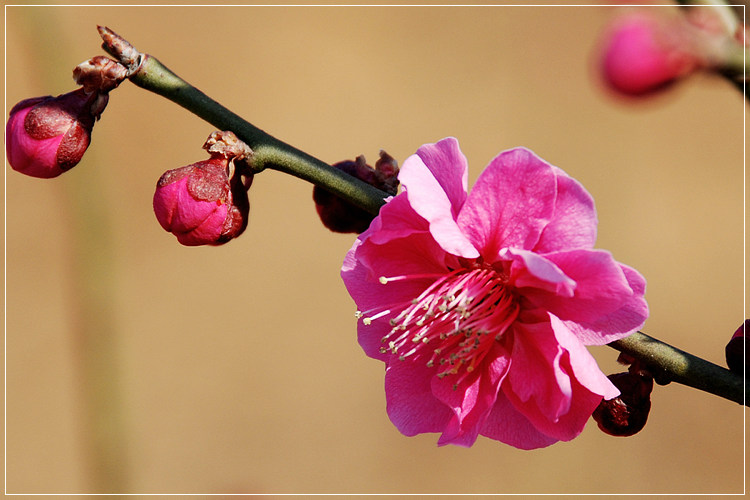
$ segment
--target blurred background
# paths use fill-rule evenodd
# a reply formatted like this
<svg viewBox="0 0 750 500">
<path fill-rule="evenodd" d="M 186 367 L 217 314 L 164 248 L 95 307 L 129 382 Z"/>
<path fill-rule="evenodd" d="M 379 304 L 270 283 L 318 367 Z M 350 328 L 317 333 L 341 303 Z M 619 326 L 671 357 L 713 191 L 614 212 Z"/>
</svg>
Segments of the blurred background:
<svg viewBox="0 0 750 500">
<path fill-rule="evenodd" d="M 206 158 L 200 146 L 214 128 L 172 103 L 126 82 L 114 91 L 82 162 L 67 174 L 52 180 L 32 179 L 6 168 L 6 489 L 7 493 L 739 493 L 743 491 L 743 407 L 678 384 L 655 387 L 649 424 L 633 438 L 616 438 L 601 433 L 592 421 L 576 440 L 526 452 L 481 437 L 472 448 L 436 447 L 437 435 L 402 437 L 386 416 L 382 364 L 365 356 L 356 342 L 354 307 L 337 273 L 354 236 L 331 234 L 317 220 L 308 183 L 271 170 L 258 175 L 250 192 L 252 218 L 244 235 L 219 248 L 184 248 L 158 225 L 151 208 L 154 186 L 162 172 Z M 106 25 L 229 108 L 275 136 L 329 163 L 364 155 L 373 163 L 382 147 L 401 162 L 424 143 L 455 135 L 470 163 L 470 185 L 496 153 L 524 145 L 579 180 L 595 198 L 600 221 L 598 245 L 646 276 L 651 316 L 643 331 L 723 366 L 725 344 L 743 319 L 743 125 L 745 104 L 740 93 L 723 79 L 701 74 L 648 101 L 621 100 L 606 91 L 596 79 L 596 52 L 604 26 L 620 9 L 594 6 L 520 7 L 185 7 L 8 6 L 5 10 L 6 112 L 22 98 L 73 91 L 72 67 L 102 52 L 95 25 Z M 614 349 L 592 348 L 605 373 L 620 371 Z"/>
</svg>

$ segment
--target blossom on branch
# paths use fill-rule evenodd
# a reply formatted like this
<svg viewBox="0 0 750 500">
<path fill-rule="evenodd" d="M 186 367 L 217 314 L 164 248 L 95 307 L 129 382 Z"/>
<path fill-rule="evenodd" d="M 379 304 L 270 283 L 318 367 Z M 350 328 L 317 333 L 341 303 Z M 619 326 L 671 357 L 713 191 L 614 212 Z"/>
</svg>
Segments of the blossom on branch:
<svg viewBox="0 0 750 500">
<path fill-rule="evenodd" d="M 389 201 L 349 251 L 342 267 L 342 278 L 359 309 L 358 340 L 367 355 L 386 363 L 385 386 L 388 417 L 405 436 L 441 431 L 438 443 L 471 446 L 480 434 L 523 449 L 534 449 L 577 437 L 601 400 L 615 398 L 620 392 L 601 371 L 584 345 L 601 345 L 627 336 L 643 325 L 649 312 L 644 298 L 645 280 L 637 271 L 615 261 L 608 252 L 594 249 L 597 223 L 593 200 L 578 182 L 523 147 L 509 150 L 494 158 L 467 195 L 467 163 L 454 138 L 423 146 L 405 162 L 398 177 L 405 190 Z"/>
</svg>

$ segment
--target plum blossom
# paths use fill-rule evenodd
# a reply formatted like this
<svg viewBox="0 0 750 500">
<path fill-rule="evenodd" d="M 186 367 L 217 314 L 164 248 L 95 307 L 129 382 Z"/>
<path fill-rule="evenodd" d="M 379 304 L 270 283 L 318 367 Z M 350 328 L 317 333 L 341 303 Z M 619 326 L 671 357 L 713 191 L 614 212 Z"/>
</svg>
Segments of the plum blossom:
<svg viewBox="0 0 750 500">
<path fill-rule="evenodd" d="M 578 182 L 523 147 L 505 151 L 493 159 L 467 194 L 468 165 L 455 138 L 424 145 L 405 162 L 398 177 L 405 190 L 387 202 L 367 230 L 359 236 L 345 258 L 341 275 L 358 308 L 358 341 L 367 355 L 384 362 L 387 413 L 399 431 L 408 436 L 440 431 L 439 445 L 472 446 L 479 434 L 526 450 L 576 438 L 601 400 L 615 398 L 620 392 L 602 372 L 585 346 L 605 344 L 627 336 L 643 325 L 648 315 L 644 279 L 637 271 L 614 260 L 608 251 L 594 249 L 597 222 L 593 199 Z"/>
</svg>

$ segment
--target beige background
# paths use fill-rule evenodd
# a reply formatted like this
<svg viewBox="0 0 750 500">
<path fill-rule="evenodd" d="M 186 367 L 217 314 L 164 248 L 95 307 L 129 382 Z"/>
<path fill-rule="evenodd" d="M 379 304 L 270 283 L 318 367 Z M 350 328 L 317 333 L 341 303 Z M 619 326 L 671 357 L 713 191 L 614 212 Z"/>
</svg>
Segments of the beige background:
<svg viewBox="0 0 750 500">
<path fill-rule="evenodd" d="M 116 492 L 150 493 L 475 492 L 492 493 L 741 492 L 743 488 L 743 409 L 733 403 L 675 384 L 655 389 L 650 420 L 644 431 L 631 438 L 610 438 L 590 423 L 578 439 L 527 453 L 481 437 L 472 449 L 436 446 L 437 434 L 405 438 L 390 423 L 385 412 L 382 363 L 367 358 L 356 344 L 354 307 L 337 273 L 354 236 L 330 234 L 318 223 L 307 183 L 273 171 L 257 176 L 251 192 L 251 222 L 244 236 L 220 248 L 185 248 L 159 227 L 151 210 L 153 187 L 163 171 L 203 159 L 202 143 L 213 128 L 177 106 L 127 82 L 114 92 L 82 163 L 60 179 L 30 179 L 6 168 L 6 233 L 7 491 L 11 493 Z M 598 245 L 646 275 L 651 314 L 644 331 L 722 365 L 724 344 L 743 319 L 743 98 L 720 78 L 701 75 L 649 103 L 615 101 L 593 78 L 593 55 L 603 27 L 617 9 L 598 7 L 7 7 L 6 12 L 6 110 L 23 98 L 73 90 L 70 72 L 76 64 L 101 52 L 95 25 L 106 24 L 225 105 L 272 134 L 330 163 L 363 154 L 373 161 L 383 147 L 401 162 L 422 144 L 454 135 L 470 162 L 470 183 L 499 151 L 523 144 L 580 180 L 595 197 L 600 220 Z M 606 347 L 593 350 L 605 372 L 617 371 L 616 352 Z"/>
</svg>

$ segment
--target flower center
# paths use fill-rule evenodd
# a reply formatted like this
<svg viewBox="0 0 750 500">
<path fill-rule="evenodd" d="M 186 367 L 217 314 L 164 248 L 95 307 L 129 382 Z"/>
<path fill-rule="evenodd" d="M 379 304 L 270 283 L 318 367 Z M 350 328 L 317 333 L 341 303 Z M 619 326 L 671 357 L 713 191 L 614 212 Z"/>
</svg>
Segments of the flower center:
<svg viewBox="0 0 750 500">
<path fill-rule="evenodd" d="M 398 313 L 390 318 L 391 331 L 381 339 L 384 346 L 380 349 L 382 353 L 390 352 L 403 360 L 407 358 L 424 360 L 428 367 L 439 366 L 438 378 L 457 374 L 463 370 L 463 375 L 473 371 L 490 349 L 494 342 L 500 341 L 502 335 L 517 317 L 519 310 L 518 302 L 501 274 L 489 267 L 471 269 L 462 268 L 442 275 Z M 409 275 L 394 277 L 381 277 L 380 282 L 384 284 L 407 279 L 423 279 L 432 275 Z M 396 312 L 402 308 L 398 306 L 362 319 L 366 326 L 374 320 Z M 358 312 L 358 318 L 366 313 Z"/>
</svg>

